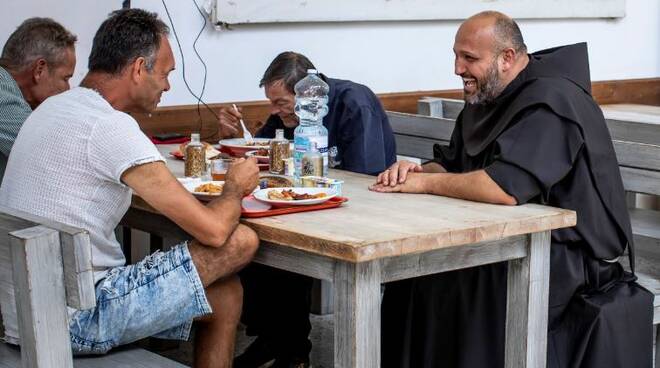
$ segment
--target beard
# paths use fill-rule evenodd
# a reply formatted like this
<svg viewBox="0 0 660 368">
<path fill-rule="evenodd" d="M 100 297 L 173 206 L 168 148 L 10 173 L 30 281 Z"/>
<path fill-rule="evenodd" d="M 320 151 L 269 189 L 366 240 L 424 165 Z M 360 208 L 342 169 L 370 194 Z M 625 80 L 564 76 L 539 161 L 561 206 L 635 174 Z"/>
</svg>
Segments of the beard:
<svg viewBox="0 0 660 368">
<path fill-rule="evenodd" d="M 464 90 L 464 101 L 469 104 L 486 104 L 495 100 L 501 93 L 505 87 L 500 78 L 498 69 L 497 58 L 494 58 L 491 66 L 487 69 L 486 74 L 483 78 L 479 79 L 475 78 L 477 82 L 477 87 L 475 93 L 468 95 Z M 472 76 L 463 76 L 467 78 Z"/>
</svg>

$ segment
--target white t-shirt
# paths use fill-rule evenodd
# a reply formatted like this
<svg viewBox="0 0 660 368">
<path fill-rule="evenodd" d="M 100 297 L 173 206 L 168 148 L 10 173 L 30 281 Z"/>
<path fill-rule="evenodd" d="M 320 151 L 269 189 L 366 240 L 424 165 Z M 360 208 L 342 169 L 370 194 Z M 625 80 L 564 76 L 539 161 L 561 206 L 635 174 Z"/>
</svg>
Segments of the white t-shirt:
<svg viewBox="0 0 660 368">
<path fill-rule="evenodd" d="M 133 166 L 156 161 L 165 161 L 155 146 L 142 132 L 134 118 L 125 113 L 115 110 L 102 96 L 92 89 L 78 87 L 48 99 L 28 117 L 18 135 L 8 162 L 4 180 L 0 189 L 0 204 L 89 231 L 92 248 L 92 263 L 96 271 L 102 271 L 125 264 L 125 258 L 113 231 L 131 204 L 132 190 L 120 181 L 123 172 Z M 96 280 L 104 274 L 97 272 Z"/>
<path fill-rule="evenodd" d="M 30 115 L 23 125 L 13 146 L 0 191 L 0 205 L 16 209 L 89 231 L 92 250 L 92 262 L 95 272 L 95 282 L 103 277 L 109 268 L 125 265 L 125 260 L 120 245 L 116 239 L 114 230 L 130 205 L 132 190 L 121 182 L 121 175 L 127 169 L 137 165 L 157 161 L 165 161 L 151 141 L 146 137 L 132 117 L 115 109 L 95 90 L 79 87 L 47 99 Z M 16 343 L 18 338 L 13 298 L 6 289 L 0 291 L 7 341 Z M 0 280 L 0 290 L 4 283 L 11 284 L 11 280 Z"/>
</svg>

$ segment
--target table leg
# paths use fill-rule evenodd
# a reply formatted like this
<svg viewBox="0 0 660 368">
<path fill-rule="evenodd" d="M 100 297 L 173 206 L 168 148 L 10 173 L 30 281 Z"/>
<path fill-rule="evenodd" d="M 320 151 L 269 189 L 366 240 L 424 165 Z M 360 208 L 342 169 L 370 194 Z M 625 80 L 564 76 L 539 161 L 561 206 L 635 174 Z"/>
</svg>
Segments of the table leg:
<svg viewBox="0 0 660 368">
<path fill-rule="evenodd" d="M 335 270 L 334 283 L 334 366 L 344 368 L 380 368 L 380 284 L 380 264 L 376 261 L 360 263 L 337 262 Z"/>
<path fill-rule="evenodd" d="M 505 367 L 545 368 L 546 363 L 549 281 L 550 257 L 550 230 L 529 235 L 528 257 L 509 261 L 505 351 Z"/>
</svg>

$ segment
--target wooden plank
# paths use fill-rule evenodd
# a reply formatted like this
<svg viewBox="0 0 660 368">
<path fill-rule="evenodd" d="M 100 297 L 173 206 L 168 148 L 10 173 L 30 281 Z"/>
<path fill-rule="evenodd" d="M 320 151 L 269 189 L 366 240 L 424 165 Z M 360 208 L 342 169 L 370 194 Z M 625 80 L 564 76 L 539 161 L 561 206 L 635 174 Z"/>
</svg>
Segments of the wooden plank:
<svg viewBox="0 0 660 368">
<path fill-rule="evenodd" d="M 655 171 L 645 170 L 621 166 L 620 169 L 622 177 L 624 188 L 627 191 L 650 194 L 656 195 L 660 195 L 660 171 Z"/>
<path fill-rule="evenodd" d="M 80 232 L 76 234 L 59 233 L 62 247 L 62 255 L 64 271 L 67 305 L 73 308 L 82 310 L 91 308 L 96 305 L 96 300 L 94 280 L 94 274 L 92 264 L 91 246 L 88 232 Z"/>
<path fill-rule="evenodd" d="M 615 140 L 633 142 L 646 144 L 657 145 L 660 141 L 660 125 L 631 121 L 611 119 L 606 118 L 606 123 L 612 139 Z"/>
<path fill-rule="evenodd" d="M 396 150 L 397 155 L 418 158 L 425 160 L 433 160 L 433 147 L 436 143 L 443 145 L 449 145 L 449 141 L 423 138 L 399 134 L 395 134 Z"/>
<path fill-rule="evenodd" d="M 418 101 L 418 107 L 417 114 L 432 117 L 437 117 L 455 120 L 463 109 L 465 104 L 463 100 L 446 98 L 424 97 Z"/>
<path fill-rule="evenodd" d="M 609 104 L 630 103 L 660 106 L 660 78 L 654 78 L 632 79 L 601 81 L 592 82 L 592 95 L 598 104 L 602 105 Z"/>
<path fill-rule="evenodd" d="M 619 164 L 622 166 L 637 168 L 649 170 L 660 171 L 660 144 L 647 144 L 632 142 L 613 140 L 614 147 Z M 660 131 L 660 126 L 658 126 L 658 131 Z"/>
<path fill-rule="evenodd" d="M 311 302 L 311 306 L 310 310 L 312 314 L 323 315 L 332 314 L 334 310 L 334 305 L 333 286 L 331 282 L 327 280 L 314 280 L 312 288 Z"/>
<path fill-rule="evenodd" d="M 187 366 L 181 364 L 145 350 L 137 348 L 121 348 L 120 350 L 112 351 L 106 355 L 98 356 L 88 356 L 78 357 L 73 360 L 73 367 L 76 368 L 183 368 Z M 21 367 L 20 354 L 19 348 L 0 343 L 0 368 L 16 368 Z"/>
<path fill-rule="evenodd" d="M 643 104 L 610 104 L 606 105 L 602 105 L 601 108 L 606 119 L 609 119 L 621 121 L 628 121 L 654 125 L 660 125 L 660 106 L 656 106 Z"/>
<path fill-rule="evenodd" d="M 68 329 L 68 318 L 66 306 L 61 246 L 58 231 L 42 226 L 38 226 L 10 233 L 13 270 L 13 277 L 16 293 L 16 303 L 18 314 L 18 322 L 21 340 L 21 358 L 23 368 L 63 368 L 72 367 L 71 347 Z"/>
<path fill-rule="evenodd" d="M 507 307 L 505 349 L 505 367 L 515 367 L 541 368 L 546 366 L 546 353 L 550 260 L 550 231 L 530 234 L 529 256 L 518 260 L 509 261 L 507 288 Z"/>
<path fill-rule="evenodd" d="M 21 211 L 0 206 L 0 310 L 5 320 L 6 336 L 7 340 L 13 343 L 17 343 L 18 332 L 16 328 L 16 307 L 14 301 L 14 289 L 11 263 L 9 249 L 9 237 L 7 233 L 40 224 L 59 231 L 62 244 L 63 257 L 67 263 L 65 270 L 67 300 L 70 306 L 81 309 L 95 305 L 94 283 L 91 262 L 91 251 L 88 240 L 88 235 L 86 231 Z"/>
<path fill-rule="evenodd" d="M 287 270 L 293 272 L 324 280 L 332 281 L 334 276 L 335 260 L 331 258 L 313 254 L 309 254 L 300 250 L 264 241 L 262 241 L 259 249 L 252 262 L 270 265 L 279 269 Z"/>
<path fill-rule="evenodd" d="M 381 259 L 381 275 L 383 282 L 388 282 L 437 273 L 467 268 L 504 261 L 522 258 L 527 256 L 528 236 L 520 235 L 493 242 L 486 242 L 457 247 L 450 247 L 428 252 L 397 257 Z"/>
<path fill-rule="evenodd" d="M 418 100 L 417 107 L 417 114 L 420 115 L 432 117 L 445 117 L 443 110 L 442 98 L 430 97 L 423 97 Z"/>
<path fill-rule="evenodd" d="M 335 304 L 334 365 L 338 367 L 353 368 L 380 368 L 380 347 L 381 343 L 380 324 L 380 270 L 378 262 L 367 262 L 355 264 L 346 262 L 338 262 L 334 279 L 335 292 L 334 296 Z"/>
<path fill-rule="evenodd" d="M 654 239 L 660 242 L 660 211 L 641 209 L 630 209 L 629 211 L 633 233 L 638 236 Z"/>
<path fill-rule="evenodd" d="M 463 110 L 465 102 L 460 99 L 455 99 L 443 98 L 442 100 L 444 116 L 442 117 L 449 119 L 456 120 L 461 111 Z"/>
<path fill-rule="evenodd" d="M 455 120 L 449 119 L 425 116 L 387 111 L 387 115 L 390 121 L 394 133 L 416 136 L 425 138 L 449 141 L 455 125 Z"/>
</svg>

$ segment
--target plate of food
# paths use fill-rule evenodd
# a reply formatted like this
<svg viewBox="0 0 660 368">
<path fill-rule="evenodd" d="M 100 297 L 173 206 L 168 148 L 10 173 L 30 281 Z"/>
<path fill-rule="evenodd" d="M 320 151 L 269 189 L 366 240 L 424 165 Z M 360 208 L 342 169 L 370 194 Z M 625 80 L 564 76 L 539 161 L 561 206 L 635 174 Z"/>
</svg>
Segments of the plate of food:
<svg viewBox="0 0 660 368">
<path fill-rule="evenodd" d="M 249 151 L 248 150 L 245 154 L 246 157 L 254 157 L 257 159 L 258 163 L 269 163 L 269 149 L 263 148 L 258 148 L 260 149 Z"/>
<path fill-rule="evenodd" d="M 198 196 L 213 197 L 221 196 L 224 185 L 224 181 L 212 181 L 196 180 L 180 180 L 181 184 L 190 192 L 194 195 Z"/>
<path fill-rule="evenodd" d="M 254 197 L 258 200 L 271 205 L 280 207 L 285 206 L 289 206 L 310 205 L 322 203 L 336 196 L 335 192 L 328 188 L 293 187 L 287 187 L 283 188 L 270 188 L 262 189 L 254 193 Z"/>
<path fill-rule="evenodd" d="M 269 149 L 270 139 L 266 138 L 255 138 L 251 145 L 247 143 L 244 138 L 232 138 L 230 139 L 224 139 L 219 141 L 220 146 L 222 150 L 232 155 L 241 157 L 245 155 L 249 151 L 260 149 Z"/>
</svg>

